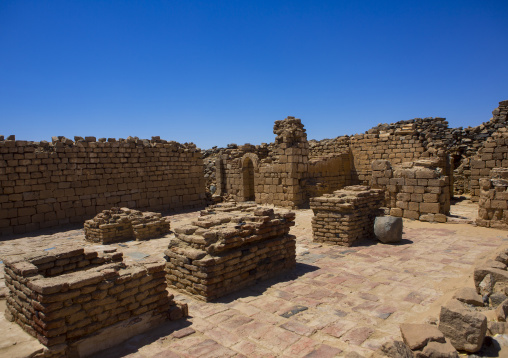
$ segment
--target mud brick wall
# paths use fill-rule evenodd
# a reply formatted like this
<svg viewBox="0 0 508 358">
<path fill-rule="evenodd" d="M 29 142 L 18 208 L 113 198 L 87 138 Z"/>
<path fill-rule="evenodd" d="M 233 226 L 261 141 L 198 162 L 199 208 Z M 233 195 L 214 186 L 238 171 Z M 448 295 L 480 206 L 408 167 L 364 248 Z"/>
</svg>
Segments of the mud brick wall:
<svg viewBox="0 0 508 358">
<path fill-rule="evenodd" d="M 289 234 L 290 227 L 294 225 L 294 212 L 269 209 L 250 204 L 228 203 L 211 207 L 201 213 L 201 217 L 190 225 L 175 229 L 176 235 L 165 252 L 167 279 L 170 286 L 187 292 L 207 301 L 212 300 L 252 284 L 258 280 L 267 278 L 293 268 L 295 264 L 295 237 Z"/>
<path fill-rule="evenodd" d="M 310 199 L 310 206 L 314 213 L 312 220 L 313 237 L 315 242 L 325 242 L 345 246 L 350 246 L 356 241 L 366 238 L 373 237 L 374 223 L 375 217 L 382 215 L 381 207 L 383 200 L 383 190 L 377 189 L 371 189 L 366 186 L 355 185 L 343 188 L 332 193 Z"/>
<path fill-rule="evenodd" d="M 443 175 L 441 168 L 436 167 L 440 161 L 437 157 L 432 159 L 421 160 L 392 167 L 391 163 L 386 160 L 376 160 L 372 162 L 372 172 L 371 187 L 385 189 L 385 201 L 384 205 L 390 209 L 390 215 L 423 221 L 431 221 L 446 222 L 446 217 L 449 213 L 450 207 L 450 200 L 449 177 Z"/>
<path fill-rule="evenodd" d="M 165 280 L 164 263 L 148 263 L 131 266 L 123 265 L 121 253 L 105 254 L 81 248 L 47 252 L 43 251 L 35 254 L 11 258 L 5 261 L 5 280 L 10 291 L 7 301 L 6 318 L 17 323 L 26 331 L 35 337 L 45 346 L 52 347 L 57 345 L 68 344 L 121 321 L 150 311 L 155 315 L 168 315 L 175 303 L 172 296 L 166 292 L 167 285 Z M 53 275 L 53 270 L 58 267 L 65 268 L 59 275 Z M 72 265 L 75 269 L 65 269 Z"/>
<path fill-rule="evenodd" d="M 480 186 L 480 195 L 479 202 L 478 217 L 476 222 L 479 226 L 503 229 L 508 229 L 508 168 L 495 168 L 491 170 L 490 178 L 483 178 L 479 180 Z"/>
<path fill-rule="evenodd" d="M 179 210 L 189 208 L 196 208 L 204 205 L 205 191 L 203 173 L 203 164 L 200 151 L 192 144 L 182 144 L 155 139 L 151 141 L 133 139 L 117 141 L 113 139 L 96 141 L 93 137 L 82 138 L 76 137 L 76 141 L 60 137 L 54 139 L 54 143 L 7 140 L 0 140 L 0 234 L 21 233 L 64 224 L 81 222 L 92 217 L 101 211 L 116 206 L 124 206 L 137 209 L 166 210 Z"/>
<path fill-rule="evenodd" d="M 496 132 L 484 143 L 482 148 L 478 152 L 471 160 L 471 176 L 470 180 L 471 198 L 474 201 L 478 201 L 481 194 L 481 190 L 479 180 L 482 178 L 489 178 L 491 170 L 495 168 L 508 168 L 508 128 L 501 128 Z"/>
<path fill-rule="evenodd" d="M 97 215 L 93 219 L 85 221 L 84 226 L 85 237 L 88 241 L 105 244 L 134 239 L 137 240 L 145 240 L 158 237 L 164 235 L 169 232 L 170 228 L 169 218 L 162 218 L 161 213 L 143 212 L 126 208 L 112 208 L 109 210 L 105 210 Z"/>
<path fill-rule="evenodd" d="M 305 186 L 304 190 L 307 197 L 307 201 L 312 197 L 320 196 L 324 194 L 332 192 L 352 184 L 352 177 L 351 173 L 352 157 L 350 152 L 339 154 L 330 154 L 325 157 L 314 157 L 309 160 L 308 169 L 306 175 Z"/>
</svg>

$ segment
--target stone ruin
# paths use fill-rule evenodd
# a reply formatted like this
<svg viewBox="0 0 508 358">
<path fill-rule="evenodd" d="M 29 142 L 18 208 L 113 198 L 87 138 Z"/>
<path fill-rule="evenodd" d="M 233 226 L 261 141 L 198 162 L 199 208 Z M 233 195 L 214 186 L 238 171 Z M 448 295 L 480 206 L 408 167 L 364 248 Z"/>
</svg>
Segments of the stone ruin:
<svg viewBox="0 0 508 358">
<path fill-rule="evenodd" d="M 170 232 L 170 225 L 169 218 L 163 218 L 160 213 L 148 212 L 143 212 L 126 208 L 118 208 L 114 207 L 109 210 L 105 210 L 94 217 L 93 219 L 85 221 L 84 226 L 85 237 L 87 241 L 104 244 L 112 243 L 131 240 L 145 240 L 162 236 Z"/>
<path fill-rule="evenodd" d="M 383 200 L 383 190 L 377 189 L 370 189 L 369 187 L 357 185 L 358 186 L 349 186 L 335 192 L 311 199 L 310 206 L 314 213 L 312 220 L 313 237 L 315 242 L 323 242 L 346 246 L 350 246 L 357 241 L 366 238 L 370 238 L 374 236 L 374 223 L 376 216 L 382 215 L 384 211 L 380 210 Z"/>
<path fill-rule="evenodd" d="M 44 356 L 66 357 L 80 344 L 119 322 L 133 319 L 132 324 L 147 316 L 152 326 L 168 319 L 178 319 L 186 315 L 186 304 L 177 304 L 166 290 L 164 263 L 158 262 L 150 262 L 129 266 L 123 263 L 122 254 L 112 249 L 102 252 L 89 249 L 78 248 L 76 249 L 55 249 L 50 252 L 44 251 L 22 256 L 15 256 L 4 261 L 6 284 L 10 291 L 7 301 L 6 319 L 17 323 L 27 332 L 36 338 L 49 349 Z M 130 338 L 126 332 L 120 332 L 124 339 Z"/>
<path fill-rule="evenodd" d="M 171 241 L 165 253 L 167 278 L 170 287 L 185 291 L 203 300 L 210 301 L 269 277 L 291 269 L 295 266 L 295 237 L 289 234 L 290 227 L 294 225 L 295 213 L 258 206 L 254 204 L 244 204 L 228 203 L 212 206 L 202 212 L 200 217 L 191 224 L 175 229 L 176 238 Z"/>
<path fill-rule="evenodd" d="M 490 178 L 483 178 L 479 180 L 480 188 L 480 198 L 478 203 L 479 207 L 478 212 L 477 225 L 485 227 L 489 227 L 501 229 L 508 229 L 508 168 L 493 168 L 490 173 Z"/>
<path fill-rule="evenodd" d="M 377 160 L 372 162 L 372 172 L 371 187 L 385 189 L 385 201 L 384 206 L 390 209 L 389 213 L 393 216 L 424 221 L 429 221 L 446 222 L 450 207 L 450 199 L 449 178 L 443 175 L 441 170 L 437 165 L 437 160 L 433 159 L 423 159 L 418 161 L 405 163 L 401 165 L 392 167 L 391 163 L 386 160 Z"/>
</svg>

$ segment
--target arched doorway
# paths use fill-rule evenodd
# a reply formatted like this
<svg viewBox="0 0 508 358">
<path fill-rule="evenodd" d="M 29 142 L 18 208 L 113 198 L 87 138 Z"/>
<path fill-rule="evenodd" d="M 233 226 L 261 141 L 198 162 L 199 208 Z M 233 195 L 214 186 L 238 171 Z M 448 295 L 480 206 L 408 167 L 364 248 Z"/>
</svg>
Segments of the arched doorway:
<svg viewBox="0 0 508 358">
<path fill-rule="evenodd" d="M 243 180 L 243 193 L 244 201 L 255 201 L 255 196 L 254 173 L 254 164 L 252 160 L 247 156 L 244 160 L 242 168 Z"/>
</svg>

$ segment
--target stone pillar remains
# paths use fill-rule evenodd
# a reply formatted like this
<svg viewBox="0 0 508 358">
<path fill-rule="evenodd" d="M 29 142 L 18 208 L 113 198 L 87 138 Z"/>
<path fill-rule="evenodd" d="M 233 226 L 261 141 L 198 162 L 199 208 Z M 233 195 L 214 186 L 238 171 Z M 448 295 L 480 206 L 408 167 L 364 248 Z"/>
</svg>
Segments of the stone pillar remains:
<svg viewBox="0 0 508 358">
<path fill-rule="evenodd" d="M 295 237 L 289 234 L 290 227 L 294 225 L 295 213 L 288 211 L 261 207 L 254 204 L 225 203 L 212 206 L 201 212 L 201 216 L 191 224 L 175 229 L 176 238 L 171 241 L 168 248 L 165 252 L 167 279 L 170 286 L 190 293 L 201 299 L 209 301 L 245 287 L 257 280 L 264 279 L 293 268 L 295 264 Z"/>
<path fill-rule="evenodd" d="M 186 305 L 177 305 L 173 300 L 173 295 L 168 295 L 163 262 L 156 262 L 127 266 L 122 261 L 122 254 L 109 249 L 107 253 L 80 248 L 65 248 L 12 257 L 5 260 L 5 282 L 10 291 L 7 300 L 6 318 L 17 323 L 26 331 L 52 350 L 62 352 L 62 356 L 69 356 L 67 348 L 101 333 L 107 328 L 119 322 L 138 317 L 145 314 L 150 316 L 149 321 L 157 324 L 169 318 L 179 319 L 186 314 Z M 122 341 L 130 337 L 126 332 L 120 332 Z M 113 341 L 116 337 L 110 334 L 108 340 Z M 89 353 L 94 347 L 87 347 Z"/>
<path fill-rule="evenodd" d="M 479 180 L 481 192 L 479 202 L 478 217 L 476 222 L 479 226 L 503 229 L 508 229 L 508 168 L 493 168 L 490 173 L 490 178 L 483 178 Z"/>
<path fill-rule="evenodd" d="M 382 215 L 380 208 L 383 202 L 383 190 L 377 189 L 372 189 L 367 186 L 356 185 L 346 187 L 333 193 L 310 199 L 310 206 L 314 213 L 312 221 L 313 236 L 315 242 L 326 242 L 344 246 L 351 246 L 354 242 L 364 238 L 374 237 L 374 221 L 377 216 Z"/>
<path fill-rule="evenodd" d="M 436 167 L 436 159 L 424 159 L 414 162 L 403 163 L 399 166 L 392 167 L 391 163 L 386 160 L 376 160 L 372 162 L 372 173 L 371 186 L 374 188 L 380 188 L 385 189 L 385 206 L 390 208 L 390 215 L 423 221 L 429 221 L 446 222 L 446 217 L 449 213 L 450 207 L 450 200 L 449 177 L 442 175 L 442 169 Z"/>
<path fill-rule="evenodd" d="M 111 208 L 113 209 L 103 211 L 90 220 L 85 221 L 84 227 L 85 237 L 87 241 L 104 244 L 132 240 L 146 240 L 164 235 L 169 232 L 170 228 L 169 218 L 162 218 L 161 213 L 143 212 L 126 208 Z"/>
</svg>

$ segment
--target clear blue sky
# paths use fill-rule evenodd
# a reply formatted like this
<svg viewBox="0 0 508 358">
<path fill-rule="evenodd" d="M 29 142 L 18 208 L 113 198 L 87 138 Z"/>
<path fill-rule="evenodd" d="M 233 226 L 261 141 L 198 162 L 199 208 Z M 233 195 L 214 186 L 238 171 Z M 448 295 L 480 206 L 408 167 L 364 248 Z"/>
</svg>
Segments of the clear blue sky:
<svg viewBox="0 0 508 358">
<path fill-rule="evenodd" d="M 361 133 L 378 124 L 420 117 L 439 116 L 448 118 L 451 126 L 474 126 L 488 120 L 499 101 L 508 99 L 508 1 L 339 1 L 188 1 L 18 1 L 0 0 L 0 134 L 15 134 L 17 139 L 48 140 L 54 135 L 126 138 L 130 135 L 145 138 L 158 135 L 165 139 L 195 143 L 203 149 L 216 145 L 273 142 L 273 122 L 291 115 L 302 119 L 310 139 L 330 138 L 346 134 Z"/>
</svg>

